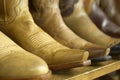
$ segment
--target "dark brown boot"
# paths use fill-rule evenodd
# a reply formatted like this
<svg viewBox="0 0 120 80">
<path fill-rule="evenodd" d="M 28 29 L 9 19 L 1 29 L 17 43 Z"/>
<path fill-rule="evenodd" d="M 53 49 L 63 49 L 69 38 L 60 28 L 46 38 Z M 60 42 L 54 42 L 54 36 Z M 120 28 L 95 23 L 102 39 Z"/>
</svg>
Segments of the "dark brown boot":
<svg viewBox="0 0 120 80">
<path fill-rule="evenodd" d="M 91 19 L 97 26 L 97 27 L 105 33 L 111 36 L 111 37 L 120 38 L 120 27 L 114 23 L 109 19 L 108 19 L 106 15 L 96 3 L 95 1 L 92 6 L 91 11 L 89 14 L 89 15 Z"/>
<path fill-rule="evenodd" d="M 77 2 L 75 2 L 75 3 L 71 5 L 72 4 L 67 4 L 61 3 L 60 7 L 61 9 L 61 13 L 65 22 L 69 28 L 70 28 L 77 34 L 81 37 L 93 43 L 101 45 L 108 47 L 114 46 L 115 45 L 119 43 L 120 41 L 119 39 L 113 38 L 105 34 L 99 30 L 96 26 L 90 19 L 86 13 L 84 9 L 84 7 L 83 0 L 72 0 Z M 69 13 L 69 14 L 66 15 L 66 13 L 68 13 L 68 11 L 72 11 L 70 12 Z M 61 1 L 63 0 L 59 0 Z M 68 1 L 69 3 L 69 0 Z"/>
</svg>

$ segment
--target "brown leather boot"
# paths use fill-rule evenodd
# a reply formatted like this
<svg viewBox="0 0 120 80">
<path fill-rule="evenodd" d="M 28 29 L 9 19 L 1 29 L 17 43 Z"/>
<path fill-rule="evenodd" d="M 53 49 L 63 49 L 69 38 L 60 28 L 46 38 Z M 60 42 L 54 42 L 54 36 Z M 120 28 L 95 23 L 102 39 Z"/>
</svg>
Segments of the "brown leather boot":
<svg viewBox="0 0 120 80">
<path fill-rule="evenodd" d="M 75 2 L 75 3 L 71 5 L 71 4 L 60 5 L 61 11 L 61 13 L 63 17 L 65 22 L 68 26 L 70 28 L 77 34 L 81 37 L 93 43 L 101 45 L 108 47 L 114 46 L 115 45 L 119 43 L 120 41 L 119 39 L 112 38 L 108 36 L 99 30 L 95 25 L 90 19 L 86 13 L 84 9 L 83 1 L 81 0 L 74 0 Z M 70 11 L 72 12 L 69 12 Z"/>
<path fill-rule="evenodd" d="M 119 2 L 120 4 L 120 0 L 115 0 L 115 4 L 118 11 L 120 12 L 120 7 Z"/>
<path fill-rule="evenodd" d="M 0 0 L 1 4 L 0 5 L 0 29 L 11 38 L 18 44 L 22 47 L 28 51 L 33 53 L 38 56 L 39 56 L 45 60 L 48 64 L 50 66 L 56 65 L 60 65 L 64 66 L 64 64 L 68 64 L 68 67 L 70 63 L 74 63 L 78 62 L 79 63 L 87 60 L 89 55 L 90 54 L 86 51 L 77 49 L 70 49 L 62 45 L 57 42 L 46 33 L 34 23 L 33 19 L 29 11 L 28 6 L 28 0 L 10 0 L 12 1 L 6 0 Z M 77 66 L 72 66 L 75 67 Z"/>
<path fill-rule="evenodd" d="M 107 34 L 113 37 L 120 37 L 120 27 L 115 24 L 108 19 L 107 17 L 98 5 L 100 5 L 95 1 L 94 3 L 93 0 L 84 0 L 84 4 L 88 4 L 89 5 L 84 5 L 86 8 L 85 9 L 88 13 L 93 22 L 97 25 L 97 27 Z M 116 45 L 112 47 L 111 48 L 110 55 L 115 56 L 116 56 L 120 55 L 120 44 L 119 44 L 117 45 Z"/>
<path fill-rule="evenodd" d="M 106 0 L 102 1 L 104 0 L 100 0 L 100 6 L 102 9 L 110 19 L 118 25 L 120 26 L 120 16 L 119 5 L 120 1 L 118 0 Z M 117 5 L 117 3 L 118 3 L 118 4 Z"/>
<path fill-rule="evenodd" d="M 36 56 L 24 50 L 20 47 L 7 37 L 1 32 L 0 33 L 0 80 L 49 80 L 50 78 L 50 74 L 51 74 L 46 63 L 39 57 Z"/>
<path fill-rule="evenodd" d="M 105 33 L 112 37 L 119 38 L 120 38 L 120 27 L 112 22 L 110 19 L 108 19 L 106 15 L 97 4 L 95 1 L 92 6 L 85 6 L 87 7 L 91 7 L 91 12 L 90 9 L 88 14 L 93 22 L 97 25 L 97 27 Z M 87 8 L 86 11 L 88 12 Z"/>
<path fill-rule="evenodd" d="M 97 57 L 108 55 L 108 54 L 110 50 L 109 48 L 102 47 L 91 43 L 86 41 L 79 37 L 66 26 L 64 22 L 60 13 L 59 6 L 59 0 L 54 0 L 50 1 L 46 0 L 31 0 L 30 3 L 30 10 L 34 19 L 37 24 L 47 32 L 55 39 L 59 42 L 68 47 L 76 49 L 81 49 L 89 51 L 90 55 L 91 56 L 88 58 Z"/>
</svg>

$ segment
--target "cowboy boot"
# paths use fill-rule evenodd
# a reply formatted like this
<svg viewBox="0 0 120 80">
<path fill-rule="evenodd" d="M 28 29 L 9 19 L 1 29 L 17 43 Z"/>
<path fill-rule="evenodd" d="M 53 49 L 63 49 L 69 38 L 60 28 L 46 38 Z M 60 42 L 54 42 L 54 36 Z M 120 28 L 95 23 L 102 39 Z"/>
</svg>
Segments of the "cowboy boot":
<svg viewBox="0 0 120 80">
<path fill-rule="evenodd" d="M 79 63 L 87 60 L 89 55 L 90 54 L 86 51 L 77 49 L 70 49 L 60 44 L 51 37 L 35 24 L 31 15 L 28 8 L 28 0 L 10 0 L 12 1 L 6 0 L 0 0 L 0 30 L 1 30 L 6 34 L 18 44 L 22 47 L 28 51 L 33 53 L 38 56 L 39 56 L 46 61 L 49 66 L 62 65 L 62 63 L 64 67 L 64 64 L 76 63 L 77 62 Z"/>
<path fill-rule="evenodd" d="M 35 79 L 44 80 L 49 80 L 50 76 L 50 72 L 46 63 L 40 58 L 24 50 L 20 47 L 7 37 L 1 32 L 0 33 L 0 80 L 37 80 Z"/>
<path fill-rule="evenodd" d="M 97 27 L 105 33 L 112 37 L 119 38 L 120 36 L 120 27 L 112 22 L 112 21 L 109 20 L 105 14 L 96 3 L 95 1 L 92 6 L 85 6 L 87 7 L 91 7 L 91 12 L 88 13 L 88 14 L 93 22 L 97 25 Z"/>
<path fill-rule="evenodd" d="M 100 6 L 102 9 L 110 19 L 118 25 L 120 26 L 120 13 L 117 7 L 120 7 L 118 6 L 117 5 L 117 0 L 103 0 L 105 1 L 101 0 L 100 1 Z M 118 3 L 119 3 L 119 0 L 118 1 Z M 119 5 L 119 4 L 118 4 L 118 5 Z"/>
<path fill-rule="evenodd" d="M 120 36 L 118 32 L 120 32 L 119 28 L 120 28 L 120 27 L 119 27 L 115 24 L 108 19 L 104 13 L 97 4 L 96 1 L 95 3 L 94 1 L 92 6 L 86 5 L 84 6 L 86 6 L 86 10 L 88 10 L 87 7 L 91 7 L 91 11 L 89 10 L 91 12 L 88 13 L 93 22 L 97 25 L 97 27 L 107 34 L 113 37 L 119 37 Z M 111 48 L 110 55 L 114 55 L 115 56 L 120 54 L 120 44 L 119 44 L 117 45 L 116 45 L 112 47 Z M 90 4 L 86 2 L 88 1 L 86 1 L 85 5 L 86 3 L 88 4 Z M 106 25 L 103 24 L 106 23 Z"/>
<path fill-rule="evenodd" d="M 86 13 L 84 9 L 83 1 L 81 0 L 73 0 L 76 1 L 73 5 L 70 6 L 69 4 L 68 7 L 65 3 L 65 5 L 62 5 L 62 2 L 60 6 L 61 9 L 61 13 L 63 17 L 65 22 L 68 26 L 70 28 L 77 34 L 81 37 L 93 43 L 105 46 L 106 47 L 110 47 L 115 45 L 119 43 L 120 41 L 119 39 L 112 38 L 108 36 L 102 32 L 97 28 L 95 24 L 93 24 L 93 23 L 90 19 Z M 67 12 L 70 11 L 72 12 Z"/>
<path fill-rule="evenodd" d="M 89 58 L 98 57 L 108 55 L 108 54 L 110 50 L 108 47 L 108 49 L 104 47 L 99 46 L 86 41 L 79 37 L 66 26 L 63 20 L 59 10 L 59 0 L 54 0 L 50 1 L 46 0 L 31 0 L 30 3 L 30 10 L 35 21 L 39 26 L 47 32 L 55 39 L 59 42 L 68 47 L 76 49 L 81 49 L 89 51 L 90 55 Z"/>
</svg>

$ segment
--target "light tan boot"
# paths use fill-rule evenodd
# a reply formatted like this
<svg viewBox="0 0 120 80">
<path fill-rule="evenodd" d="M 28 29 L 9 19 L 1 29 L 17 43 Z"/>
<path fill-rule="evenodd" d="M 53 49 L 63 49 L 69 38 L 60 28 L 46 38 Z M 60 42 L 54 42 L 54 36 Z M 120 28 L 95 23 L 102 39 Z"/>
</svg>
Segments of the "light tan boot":
<svg viewBox="0 0 120 80">
<path fill-rule="evenodd" d="M 70 49 L 62 45 L 57 42 L 46 33 L 34 23 L 33 19 L 29 11 L 28 6 L 28 0 L 10 0 L 12 1 L 6 0 L 0 0 L 1 4 L 0 5 L 0 29 L 22 47 L 27 50 L 33 53 L 38 56 L 42 57 L 48 64 L 50 66 L 57 65 L 68 64 L 69 66 L 69 63 L 74 63 L 78 62 L 79 63 L 87 60 L 89 55 L 90 54 L 86 51 L 81 50 L 77 49 Z"/>
<path fill-rule="evenodd" d="M 64 5 L 60 5 L 61 11 L 61 15 L 62 13 L 65 22 L 68 26 L 70 28 L 77 34 L 81 37 L 93 43 L 105 46 L 106 47 L 110 47 L 115 45 L 120 42 L 120 40 L 118 39 L 112 38 L 106 35 L 97 28 L 90 19 L 86 13 L 84 9 L 83 0 L 74 0 L 77 2 L 75 3 L 74 4 L 70 6 L 71 5 L 67 5 L 69 6 L 68 8 L 66 4 Z M 73 9 L 73 11 L 71 12 L 68 13 L 70 14 L 65 14 L 70 10 Z"/>
<path fill-rule="evenodd" d="M 108 49 L 104 47 L 99 46 L 88 42 L 79 37 L 66 26 L 64 22 L 60 13 L 59 6 L 59 0 L 30 0 L 30 10 L 35 21 L 35 22 L 47 32 L 55 39 L 59 42 L 71 48 L 77 49 L 81 49 L 89 51 L 90 55 L 90 58 L 94 57 L 98 57 L 108 55 L 108 54 L 110 50 L 108 47 Z"/>
<path fill-rule="evenodd" d="M 24 50 L 20 47 L 7 37 L 1 32 L 0 33 L 0 80 L 49 80 L 51 72 L 50 74 L 50 72 L 46 63 L 40 58 Z"/>
</svg>

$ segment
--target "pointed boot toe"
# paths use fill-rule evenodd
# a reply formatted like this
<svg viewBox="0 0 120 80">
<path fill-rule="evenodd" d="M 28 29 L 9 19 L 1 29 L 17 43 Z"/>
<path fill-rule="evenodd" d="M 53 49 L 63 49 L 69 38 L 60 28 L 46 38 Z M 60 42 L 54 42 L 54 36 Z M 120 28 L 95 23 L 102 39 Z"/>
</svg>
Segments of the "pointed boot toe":
<svg viewBox="0 0 120 80">
<path fill-rule="evenodd" d="M 110 52 L 110 48 L 108 48 L 101 46 L 90 44 L 86 44 L 86 47 L 83 49 L 89 52 L 89 58 L 93 58 L 97 57 L 108 56 Z"/>
<path fill-rule="evenodd" d="M 50 71 L 46 63 L 40 58 L 24 50 L 20 47 L 7 37 L 1 32 L 0 33 L 0 80 L 33 80 L 37 79 L 40 80 L 49 80 L 51 75 Z"/>
<path fill-rule="evenodd" d="M 64 20 L 68 27 L 72 29 L 70 30 L 73 30 L 77 35 L 90 42 L 100 45 L 107 47 L 110 47 L 115 45 L 119 43 L 120 41 L 119 39 L 113 38 L 105 34 L 96 27 L 96 26 L 91 20 L 88 16 L 84 9 L 83 1 L 82 0 L 78 0 L 74 5 L 73 3 L 73 11 L 70 15 L 64 16 L 63 17 Z M 61 14 L 65 14 L 65 9 L 63 13 L 62 11 Z M 67 7 L 66 11 L 67 13 L 67 9 L 68 9 Z"/>
<path fill-rule="evenodd" d="M 100 49 L 96 49 L 88 50 L 90 54 L 91 53 L 93 54 L 88 58 L 100 57 L 104 56 L 108 56 L 110 52 L 110 48 L 104 49 L 106 48 L 102 49 L 98 48 Z M 99 56 L 98 57 L 98 55 L 99 55 Z"/>
<path fill-rule="evenodd" d="M 22 80 L 36 80 L 34 79 L 41 80 L 49 80 L 51 75 L 51 73 L 48 68 L 47 64 L 41 59 L 38 57 L 26 52 L 27 51 L 23 52 L 22 51 L 20 52 L 14 51 L 10 54 L 6 55 L 1 58 L 0 59 L 1 60 L 0 63 L 0 80 L 19 80 L 17 79 Z"/>
<path fill-rule="evenodd" d="M 85 66 L 91 65 L 91 60 L 87 60 L 89 56 L 89 53 L 87 51 L 76 49 L 70 49 L 72 50 L 66 49 L 62 49 L 57 51 L 56 50 L 56 54 L 53 58 L 52 64 L 49 65 L 50 69 L 55 70 L 68 69 L 76 67 Z"/>
<path fill-rule="evenodd" d="M 90 8 L 92 8 L 90 13 L 89 14 L 90 17 L 92 21 L 96 24 L 99 29 L 108 35 L 115 38 L 119 38 L 120 36 L 120 27 L 109 19 L 108 18 L 107 16 L 103 11 L 96 3 L 97 2 L 94 2 L 92 7 Z"/>
<path fill-rule="evenodd" d="M 55 40 L 44 31 L 38 26 L 35 24 L 31 14 L 30 14 L 28 6 L 28 0 L 10 0 L 12 1 L 6 0 L 0 0 L 1 3 L 5 5 L 0 5 L 0 13 L 3 13 L 1 14 L 0 15 L 0 30 L 4 32 L 7 35 L 19 45 L 26 50 L 38 56 L 44 60 L 45 60 L 49 67 L 51 65 L 64 64 L 64 62 L 68 63 L 73 60 L 74 61 L 78 61 L 78 59 L 80 63 L 85 61 L 82 60 L 87 60 L 89 53 L 83 53 L 85 52 L 80 50 L 75 51 L 67 47 L 66 47 Z M 39 0 L 38 4 L 40 2 L 46 4 L 46 1 L 44 0 Z M 54 0 L 50 0 L 50 3 L 54 3 Z M 66 49 L 68 50 L 64 52 L 61 50 L 64 50 Z M 73 59 L 72 60 L 68 57 L 65 56 L 69 56 Z M 77 66 L 71 66 L 73 67 L 69 67 L 69 68 L 73 68 Z M 7 6 L 4 9 L 4 7 L 6 4 Z M 79 59 L 76 57 L 79 56 Z M 58 2 L 58 0 L 55 0 L 56 1 Z M 52 5 L 50 6 L 55 6 L 53 5 Z M 43 11 L 44 13 L 44 8 Z M 50 10 L 52 11 L 51 8 Z M 76 53 L 78 52 L 79 54 Z M 58 54 L 57 52 L 58 50 Z M 69 64 L 68 66 L 70 66 Z M 80 64 L 79 66 L 81 66 Z M 83 64 L 82 66 L 84 66 Z M 62 70 L 62 67 L 61 68 Z"/>
<path fill-rule="evenodd" d="M 69 4 L 73 4 L 76 3 L 77 0 L 70 0 L 72 1 L 66 0 L 60 0 L 60 2 L 59 4 L 59 0 L 53 0 L 53 2 L 44 0 L 46 3 L 42 2 L 43 1 L 39 2 L 39 0 L 31 0 L 30 3 L 30 10 L 34 20 L 35 20 L 35 21 L 39 26 L 40 27 L 49 34 L 56 40 L 62 44 L 70 48 L 75 49 L 80 49 L 85 50 L 89 49 L 90 53 L 90 57 L 91 56 L 96 53 L 96 55 L 97 56 L 92 56 L 94 57 L 98 57 L 103 55 L 104 57 L 106 54 L 107 53 L 102 51 L 102 53 L 99 52 L 101 54 L 97 54 L 98 52 L 98 51 L 99 50 L 95 51 L 95 45 L 94 47 L 95 43 L 94 45 L 93 43 L 93 47 L 91 42 L 91 45 L 91 46 L 87 46 L 86 44 L 90 44 L 90 42 L 87 41 L 83 39 L 78 36 L 69 28 L 65 24 L 60 13 L 59 5 Z M 90 51 L 90 49 L 92 49 L 93 48 L 94 50 Z M 91 4 L 92 6 L 92 2 L 90 2 Z M 104 50 L 107 48 L 102 49 Z M 88 0 L 90 1 L 92 0 Z M 52 6 L 53 5 L 55 6 Z M 64 9 L 63 10 L 64 12 Z M 101 49 L 100 50 L 101 52 Z"/>
<path fill-rule="evenodd" d="M 56 59 L 61 59 L 60 63 L 61 62 L 67 63 L 68 61 L 71 62 L 79 62 L 86 61 L 88 59 L 89 55 L 88 51 L 81 50 L 77 49 L 70 49 L 72 50 L 66 49 L 60 49 L 62 50 L 58 50 L 56 53 Z M 66 54 L 65 56 L 63 55 Z M 60 56 L 57 56 L 58 55 Z"/>
</svg>

